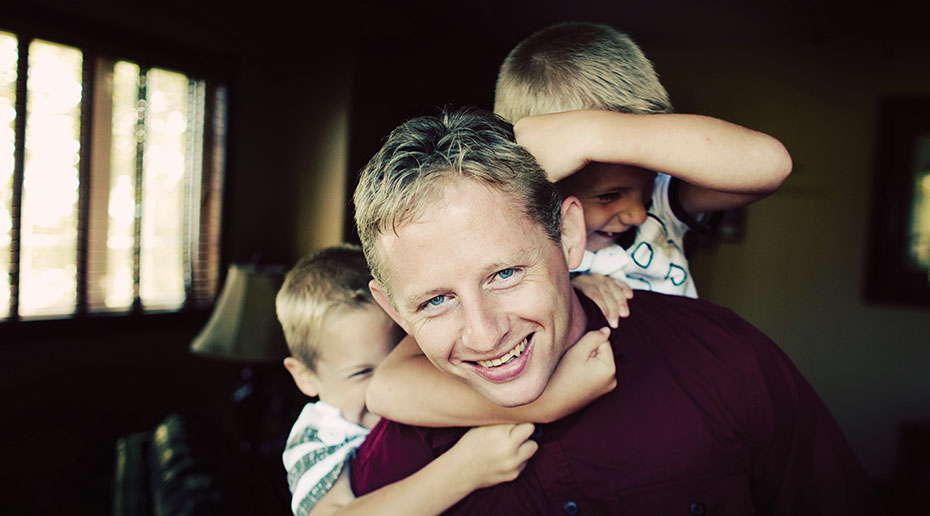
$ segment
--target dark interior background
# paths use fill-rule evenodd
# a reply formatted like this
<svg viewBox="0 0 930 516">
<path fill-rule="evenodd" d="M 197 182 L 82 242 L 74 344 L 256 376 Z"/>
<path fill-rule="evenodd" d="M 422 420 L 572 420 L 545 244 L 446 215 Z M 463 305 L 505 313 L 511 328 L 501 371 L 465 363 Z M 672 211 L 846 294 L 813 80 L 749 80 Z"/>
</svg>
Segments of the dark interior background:
<svg viewBox="0 0 930 516">
<path fill-rule="evenodd" d="M 780 192 L 747 210 L 742 240 L 697 248 L 691 263 L 702 296 L 731 308 L 763 329 L 785 348 L 833 410 L 870 475 L 900 515 L 910 512 L 895 499 L 900 484 L 930 477 L 926 470 L 901 477 L 901 424 L 930 420 L 930 314 L 925 307 L 877 304 L 862 298 L 877 151 L 874 145 L 880 99 L 889 96 L 930 96 L 930 39 L 924 2 L 905 0 L 854 2 L 739 2 L 726 0 L 634 2 L 480 1 L 457 3 L 423 1 L 292 3 L 276 0 L 238 5 L 213 0 L 143 4 L 105 0 L 78 2 L 23 0 L 0 6 L 0 31 L 8 20 L 52 27 L 72 37 L 161 46 L 175 54 L 210 55 L 232 70 L 229 151 L 222 246 L 223 264 L 261 261 L 289 266 L 308 251 L 352 237 L 349 197 L 356 173 L 397 123 L 447 104 L 491 107 L 497 66 L 512 46 L 535 30 L 566 19 L 601 21 L 629 32 L 655 63 L 678 111 L 715 115 L 781 138 L 794 157 L 795 171 Z M 191 356 L 187 348 L 210 314 L 195 315 L 0 325 L 0 458 L 0 500 L 3 514 L 106 514 L 109 510 L 114 442 L 118 436 L 151 428 L 175 410 L 202 417 L 233 450 L 246 426 L 262 423 L 271 434 L 281 430 L 268 415 L 243 415 L 229 399 L 240 380 L 241 366 Z M 275 495 L 283 480 L 275 462 L 250 472 L 257 514 L 288 514 Z M 262 375 L 279 377 L 283 369 L 274 364 L 254 369 Z M 230 469 L 243 466 L 232 452 Z"/>
</svg>

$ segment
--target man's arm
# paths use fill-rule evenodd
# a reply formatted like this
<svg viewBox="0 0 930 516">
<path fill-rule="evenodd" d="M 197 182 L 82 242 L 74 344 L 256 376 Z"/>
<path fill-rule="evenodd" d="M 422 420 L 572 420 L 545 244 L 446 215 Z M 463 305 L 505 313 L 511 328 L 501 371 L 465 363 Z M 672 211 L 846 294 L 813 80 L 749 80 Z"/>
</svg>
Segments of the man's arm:
<svg viewBox="0 0 930 516">
<path fill-rule="evenodd" d="M 698 363 L 696 371 L 718 371 L 712 374 L 718 394 L 714 395 L 732 421 L 748 453 L 745 471 L 749 476 L 748 486 L 757 513 L 781 516 L 805 515 L 838 516 L 883 514 L 875 490 L 848 443 L 840 427 L 818 394 L 777 344 L 748 322 L 735 315 L 731 310 L 713 306 L 703 302 L 667 304 L 662 317 L 670 321 L 680 319 L 711 356 L 719 356 L 721 360 Z M 660 305 L 641 305 L 636 309 L 655 313 Z M 692 310 L 703 306 L 702 313 Z"/>
<path fill-rule="evenodd" d="M 471 429 L 449 450 L 412 475 L 357 498 L 352 493 L 347 467 L 343 470 L 331 489 L 310 511 L 309 516 L 395 515 L 410 516 L 428 516 L 440 514 L 475 490 L 515 479 L 538 448 L 537 444 L 529 439 L 534 428 L 531 423 L 487 426 Z"/>
<path fill-rule="evenodd" d="M 840 427 L 820 397 L 783 352 L 773 346 L 763 350 L 759 358 L 768 406 L 767 417 L 757 419 L 755 452 L 751 470 L 755 494 L 763 506 L 770 508 L 772 514 L 788 516 L 797 514 L 844 515 L 856 514 L 877 516 L 884 513 L 873 485 L 857 459 Z"/>
<path fill-rule="evenodd" d="M 489 401 L 469 386 L 439 371 L 422 353 L 412 337 L 405 338 L 377 368 L 367 391 L 366 403 L 370 411 L 392 420 L 412 425 L 437 427 L 454 426 L 471 426 L 530 421 L 540 423 L 552 422 L 578 410 L 616 386 L 615 369 L 612 350 L 608 341 L 609 332 L 606 328 L 596 332 L 589 332 L 565 353 L 544 393 L 534 402 L 520 407 L 504 408 Z"/>
<path fill-rule="evenodd" d="M 766 134 L 718 119 L 699 115 L 681 114 L 638 115 L 596 110 L 582 110 L 528 117 L 517 122 L 514 127 L 516 140 L 533 154 L 552 181 L 557 181 L 572 174 L 590 162 L 621 163 L 636 166 L 677 177 L 683 181 L 679 193 L 682 206 L 690 215 L 735 208 L 763 198 L 778 189 L 790 173 L 792 165 L 789 153 L 778 140 Z"/>
</svg>

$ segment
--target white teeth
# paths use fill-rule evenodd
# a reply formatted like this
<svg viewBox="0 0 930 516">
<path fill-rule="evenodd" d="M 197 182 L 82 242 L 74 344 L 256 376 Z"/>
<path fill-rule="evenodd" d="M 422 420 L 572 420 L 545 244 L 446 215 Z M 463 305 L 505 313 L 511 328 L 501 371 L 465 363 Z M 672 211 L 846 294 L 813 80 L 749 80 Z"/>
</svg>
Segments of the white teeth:
<svg viewBox="0 0 930 516">
<path fill-rule="evenodd" d="M 475 362 L 482 367 L 496 367 L 507 363 L 520 355 L 525 349 L 529 341 L 529 335 L 522 342 L 506 354 L 498 358 L 487 360 L 479 360 Z"/>
</svg>

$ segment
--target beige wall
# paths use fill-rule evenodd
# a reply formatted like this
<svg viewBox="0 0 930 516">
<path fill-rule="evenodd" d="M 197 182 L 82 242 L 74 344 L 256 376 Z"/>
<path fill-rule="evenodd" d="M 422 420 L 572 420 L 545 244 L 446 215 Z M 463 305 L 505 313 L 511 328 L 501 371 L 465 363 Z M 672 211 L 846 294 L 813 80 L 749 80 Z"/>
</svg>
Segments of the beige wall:
<svg viewBox="0 0 930 516">
<path fill-rule="evenodd" d="M 930 309 L 908 309 L 867 304 L 861 295 L 868 239 L 878 100 L 885 95 L 910 94 L 930 95 L 930 74 L 925 51 L 900 47 L 883 56 L 876 43 L 828 41 L 820 47 L 800 45 L 794 47 L 681 45 L 647 48 L 671 94 L 677 110 L 717 116 L 776 136 L 787 146 L 794 160 L 794 173 L 778 193 L 748 208 L 744 242 L 720 245 L 696 255 L 691 264 L 701 296 L 731 308 L 766 332 L 788 353 L 832 409 L 866 468 L 875 476 L 886 476 L 894 466 L 897 421 L 910 418 L 930 419 Z"/>
<path fill-rule="evenodd" d="M 227 227 L 232 229 L 225 234 L 226 259 L 235 263 L 249 262 L 257 254 L 263 262 L 289 266 L 309 251 L 341 242 L 347 208 L 346 187 L 353 58 L 352 50 L 345 40 L 321 40 L 294 45 L 252 46 L 243 59 L 233 102 L 238 124 L 233 129 L 229 147 L 231 165 L 228 171 Z"/>
<path fill-rule="evenodd" d="M 353 216 L 348 212 L 348 202 L 345 196 L 348 171 L 348 150 L 350 103 L 350 78 L 347 72 L 340 70 L 334 77 L 328 77 L 327 88 L 331 95 L 326 104 L 315 106 L 313 113 L 314 124 L 307 124 L 306 134 L 299 134 L 295 141 L 301 142 L 296 157 L 296 170 L 300 171 L 298 179 L 298 189 L 300 200 L 297 207 L 297 225 L 295 234 L 298 256 L 302 256 L 313 250 L 343 242 L 344 218 Z"/>
</svg>

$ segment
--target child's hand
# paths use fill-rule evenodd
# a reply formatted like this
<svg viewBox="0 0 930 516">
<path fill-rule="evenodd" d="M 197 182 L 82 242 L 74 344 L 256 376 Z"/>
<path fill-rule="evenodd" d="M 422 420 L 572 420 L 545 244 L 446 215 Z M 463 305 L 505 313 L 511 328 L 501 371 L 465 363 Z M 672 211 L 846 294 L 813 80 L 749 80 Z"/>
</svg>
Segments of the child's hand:
<svg viewBox="0 0 930 516">
<path fill-rule="evenodd" d="M 516 142 L 528 150 L 536 159 L 545 172 L 550 181 L 555 182 L 569 176 L 586 165 L 591 160 L 584 149 L 587 142 L 587 133 L 583 132 L 580 127 L 586 112 L 581 110 L 525 117 L 513 125 Z"/>
<path fill-rule="evenodd" d="M 589 331 L 578 340 L 563 356 L 550 381 L 556 388 L 564 388 L 569 398 L 575 398 L 579 403 L 579 408 L 586 405 L 595 399 L 613 390 L 617 384 L 615 375 L 616 369 L 611 344 L 608 339 L 610 335 L 610 329 L 605 327 L 595 331 Z"/>
<path fill-rule="evenodd" d="M 534 404 L 538 405 L 540 413 L 534 418 L 535 421 L 546 422 L 555 421 L 575 412 L 616 387 L 617 383 L 615 376 L 616 369 L 611 345 L 608 340 L 610 329 L 605 327 L 599 330 L 586 333 L 563 355 L 544 393 Z"/>
<path fill-rule="evenodd" d="M 458 455 L 462 461 L 461 472 L 466 483 L 476 489 L 514 480 L 524 468 L 528 460 L 534 455 L 538 448 L 538 443 L 529 439 L 535 429 L 533 423 L 521 423 L 519 424 L 504 424 L 476 427 L 468 430 L 448 453 Z"/>
<path fill-rule="evenodd" d="M 579 275 L 572 279 L 572 284 L 581 291 L 601 309 L 611 327 L 616 329 L 620 317 L 627 317 L 629 313 L 628 300 L 633 297 L 633 290 L 625 283 L 619 280 L 599 274 L 591 274 L 589 275 Z"/>
</svg>

